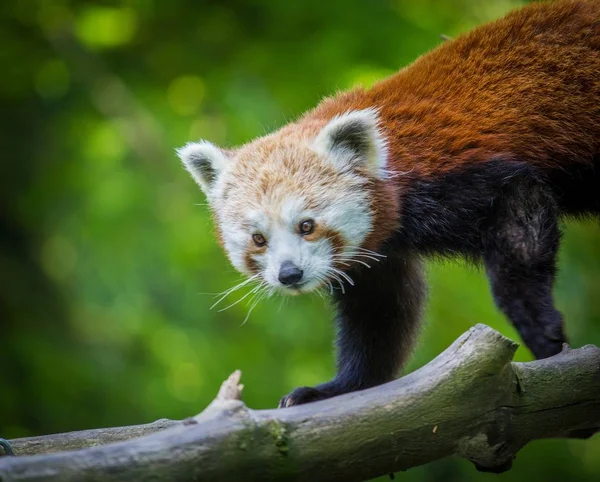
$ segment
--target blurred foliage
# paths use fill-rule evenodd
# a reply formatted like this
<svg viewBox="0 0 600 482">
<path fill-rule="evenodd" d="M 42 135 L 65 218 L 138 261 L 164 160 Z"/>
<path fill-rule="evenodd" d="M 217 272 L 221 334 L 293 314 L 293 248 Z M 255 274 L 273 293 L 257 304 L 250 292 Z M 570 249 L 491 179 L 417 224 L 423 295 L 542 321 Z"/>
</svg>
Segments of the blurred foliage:
<svg viewBox="0 0 600 482">
<path fill-rule="evenodd" d="M 333 375 L 331 310 L 319 297 L 264 301 L 242 326 L 248 307 L 241 303 L 223 312 L 210 309 L 214 296 L 239 280 L 213 237 L 210 216 L 201 194 L 174 157 L 174 148 L 200 136 L 225 145 L 240 144 L 281 125 L 316 104 L 322 96 L 359 84 L 367 85 L 405 65 L 441 42 L 440 34 L 454 36 L 521 4 L 514 0 L 413 0 L 259 1 L 126 0 L 112 2 L 24 0 L 0 3 L 0 50 L 3 153 L 0 172 L 0 436 L 8 437 L 146 422 L 162 417 L 181 418 L 200 411 L 213 397 L 221 381 L 236 368 L 244 370 L 245 401 L 252 408 L 274 407 L 279 397 L 296 386 L 324 381 Z M 459 263 L 429 263 L 430 301 L 422 336 L 409 369 L 425 364 L 475 322 L 484 322 L 517 340 L 517 334 L 494 308 L 483 272 Z M 600 235 L 596 223 L 568 221 L 556 295 L 574 346 L 600 342 Z M 504 480 L 600 480 L 600 437 L 588 441 L 542 441 L 525 448 Z M 402 480 L 485 480 L 494 477 L 478 473 L 465 461 L 446 460 L 401 474 Z M 529 359 L 529 353 L 521 347 L 517 359 Z"/>
</svg>

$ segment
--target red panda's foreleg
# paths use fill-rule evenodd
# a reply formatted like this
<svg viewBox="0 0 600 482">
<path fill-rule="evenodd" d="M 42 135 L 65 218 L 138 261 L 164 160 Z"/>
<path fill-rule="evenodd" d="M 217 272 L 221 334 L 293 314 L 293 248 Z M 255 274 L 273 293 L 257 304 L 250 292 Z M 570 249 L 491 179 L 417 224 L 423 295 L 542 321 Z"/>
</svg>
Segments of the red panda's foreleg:
<svg viewBox="0 0 600 482">
<path fill-rule="evenodd" d="M 372 262 L 372 269 L 362 268 L 349 273 L 354 282 L 354 286 L 346 285 L 344 294 L 338 293 L 334 295 L 338 311 L 337 374 L 331 381 L 314 387 L 300 387 L 281 399 L 280 407 L 292 406 L 371 387 L 393 380 L 410 353 L 417 331 L 425 291 L 420 260 L 416 255 L 405 255 L 392 254 L 378 263 Z"/>
</svg>

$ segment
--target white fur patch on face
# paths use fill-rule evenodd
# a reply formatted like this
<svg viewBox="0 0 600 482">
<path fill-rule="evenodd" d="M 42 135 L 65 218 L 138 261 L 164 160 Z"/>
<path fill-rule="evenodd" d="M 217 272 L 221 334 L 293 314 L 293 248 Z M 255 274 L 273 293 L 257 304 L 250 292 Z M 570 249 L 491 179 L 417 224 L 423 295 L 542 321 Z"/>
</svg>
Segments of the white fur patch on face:
<svg viewBox="0 0 600 482">
<path fill-rule="evenodd" d="M 306 212 L 306 201 L 301 197 L 290 193 L 290 196 L 286 198 L 281 207 L 280 216 L 283 223 L 290 225 L 297 224 L 303 219 L 310 217 L 310 213 Z"/>
<path fill-rule="evenodd" d="M 373 221 L 369 203 L 363 191 L 350 191 L 330 202 L 323 211 L 322 216 L 328 227 L 337 232 L 343 237 L 347 246 L 360 247 L 370 232 L 373 226 Z"/>
<path fill-rule="evenodd" d="M 388 156 L 385 140 L 378 126 L 378 112 L 374 109 L 366 109 L 362 110 L 352 111 L 335 117 L 320 131 L 315 140 L 313 146 L 316 151 L 327 159 L 338 169 L 342 171 L 354 168 L 358 166 L 365 167 L 374 176 L 381 179 L 386 177 L 387 156 Z"/>
<path fill-rule="evenodd" d="M 224 219 L 219 221 L 225 251 L 234 267 L 240 272 L 249 276 L 253 274 L 247 265 L 245 258 L 250 238 L 252 233 L 248 234 L 248 229 L 242 224 L 231 222 L 227 216 Z"/>
</svg>

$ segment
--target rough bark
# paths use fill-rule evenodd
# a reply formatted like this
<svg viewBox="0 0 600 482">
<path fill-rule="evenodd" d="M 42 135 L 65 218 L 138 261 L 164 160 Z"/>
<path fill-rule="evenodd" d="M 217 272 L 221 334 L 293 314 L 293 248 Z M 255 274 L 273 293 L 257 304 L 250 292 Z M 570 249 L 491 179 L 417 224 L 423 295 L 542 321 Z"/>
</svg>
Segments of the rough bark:
<svg viewBox="0 0 600 482">
<path fill-rule="evenodd" d="M 516 453 L 528 442 L 541 438 L 591 434 L 600 424 L 600 348 L 589 346 L 574 350 L 568 349 L 549 359 L 519 364 L 511 361 L 517 345 L 488 327 L 478 325 L 463 335 L 449 348 L 429 364 L 407 376 L 385 385 L 311 404 L 279 410 L 250 410 L 240 400 L 239 372 L 232 375 L 212 404 L 198 416 L 179 422 L 166 421 L 170 427 L 145 437 L 80 450 L 49 454 L 0 458 L 0 481 L 36 481 L 199 480 L 303 480 L 344 481 L 361 480 L 409 468 L 452 455 L 470 459 L 479 470 L 501 471 L 509 469 Z M 31 439 L 46 448 L 62 437 L 71 438 L 67 448 L 77 447 L 77 435 L 65 434 Z M 11 441 L 17 455 L 34 446 L 25 439 Z M 123 438 L 140 433 L 140 426 L 114 429 Z M 109 438 L 95 437 L 96 441 L 115 440 L 113 432 Z"/>
<path fill-rule="evenodd" d="M 9 441 L 14 454 L 19 456 L 52 453 L 88 448 L 131 439 L 151 434 L 181 423 L 177 420 L 161 419 L 151 423 L 129 426 L 93 429 L 50 435 L 21 438 Z"/>
</svg>

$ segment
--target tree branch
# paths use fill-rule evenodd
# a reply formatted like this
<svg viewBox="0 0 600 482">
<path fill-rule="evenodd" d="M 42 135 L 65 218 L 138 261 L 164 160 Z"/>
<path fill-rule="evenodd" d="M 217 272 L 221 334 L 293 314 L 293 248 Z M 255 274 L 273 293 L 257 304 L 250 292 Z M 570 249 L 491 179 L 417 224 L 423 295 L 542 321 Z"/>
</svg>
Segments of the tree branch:
<svg viewBox="0 0 600 482">
<path fill-rule="evenodd" d="M 179 422 L 166 421 L 168 428 L 140 438 L 82 450 L 49 454 L 0 458 L 0 481 L 62 481 L 173 480 L 304 480 L 343 481 L 361 480 L 401 470 L 453 455 L 471 460 L 479 470 L 501 471 L 509 469 L 516 453 L 530 441 L 543 438 L 590 433 L 600 425 L 600 348 L 589 346 L 574 350 L 567 348 L 560 354 L 548 359 L 525 363 L 510 362 L 517 345 L 488 327 L 478 324 L 429 364 L 407 376 L 385 385 L 319 402 L 280 410 L 250 410 L 240 400 L 239 371 L 230 377 L 213 403 L 199 416 Z M 66 437 L 72 441 L 79 437 L 76 433 L 29 439 L 47 447 L 54 445 L 49 441 Z M 25 438 L 11 441 L 17 455 L 33 448 Z M 150 425 L 106 430 L 132 434 L 145 433 Z"/>
</svg>

